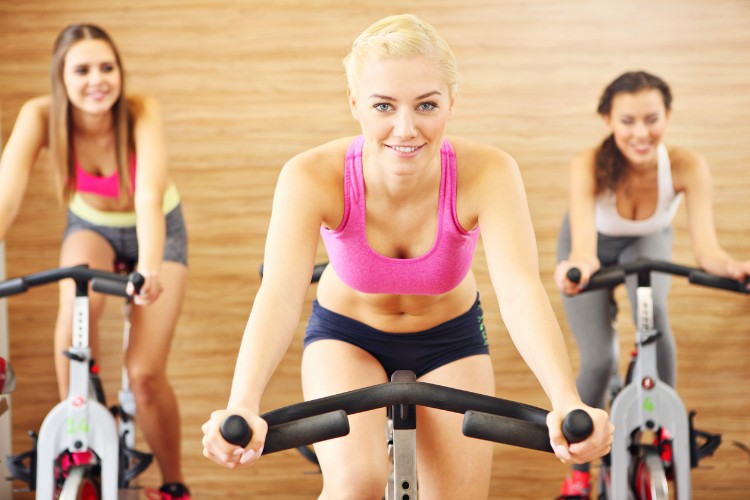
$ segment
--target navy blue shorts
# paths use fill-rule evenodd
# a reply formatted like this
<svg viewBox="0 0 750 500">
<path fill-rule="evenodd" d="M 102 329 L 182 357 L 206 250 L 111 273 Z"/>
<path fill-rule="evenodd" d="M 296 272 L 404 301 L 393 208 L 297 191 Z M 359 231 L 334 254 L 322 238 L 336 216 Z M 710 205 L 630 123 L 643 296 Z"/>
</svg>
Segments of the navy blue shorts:
<svg viewBox="0 0 750 500">
<path fill-rule="evenodd" d="M 389 379 L 395 370 L 411 370 L 419 377 L 450 362 L 474 355 L 489 354 L 486 332 L 483 320 L 483 313 L 478 296 L 476 302 L 466 313 L 430 329 L 412 333 L 388 333 L 373 328 L 363 323 L 324 308 L 315 299 L 304 339 L 305 347 L 318 340 L 331 339 L 346 342 L 361 348 L 377 359 L 385 370 Z"/>
</svg>

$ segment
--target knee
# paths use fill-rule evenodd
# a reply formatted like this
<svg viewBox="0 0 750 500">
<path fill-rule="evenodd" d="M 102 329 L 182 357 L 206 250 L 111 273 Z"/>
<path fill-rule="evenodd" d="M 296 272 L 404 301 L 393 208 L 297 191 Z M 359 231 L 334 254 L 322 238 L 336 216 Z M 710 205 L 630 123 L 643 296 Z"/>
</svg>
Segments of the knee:
<svg viewBox="0 0 750 500">
<path fill-rule="evenodd" d="M 386 486 L 386 480 L 384 475 L 375 474 L 367 467 L 358 468 L 356 467 L 341 467 L 334 475 L 324 474 L 323 495 L 320 497 L 326 500 L 348 500 L 352 499 L 373 500 L 380 500 L 383 498 Z"/>
<path fill-rule="evenodd" d="M 139 405 L 147 405 L 152 404 L 158 397 L 163 396 L 163 392 L 167 383 L 166 374 L 162 371 L 149 369 L 142 367 L 134 366 L 128 368 L 128 376 L 131 389 Z"/>
<path fill-rule="evenodd" d="M 588 378 L 603 379 L 607 379 L 616 367 L 617 360 L 616 360 L 612 348 L 595 353 L 591 352 L 581 354 L 580 363 L 581 368 L 580 371 L 582 376 Z"/>
<path fill-rule="evenodd" d="M 368 474 L 354 474 L 349 476 L 343 475 L 339 475 L 335 478 L 323 477 L 323 495 L 320 497 L 326 500 L 348 500 L 355 498 L 365 500 L 381 500 L 385 491 L 385 487 L 386 483 L 385 478 L 380 478 L 372 477 Z"/>
</svg>

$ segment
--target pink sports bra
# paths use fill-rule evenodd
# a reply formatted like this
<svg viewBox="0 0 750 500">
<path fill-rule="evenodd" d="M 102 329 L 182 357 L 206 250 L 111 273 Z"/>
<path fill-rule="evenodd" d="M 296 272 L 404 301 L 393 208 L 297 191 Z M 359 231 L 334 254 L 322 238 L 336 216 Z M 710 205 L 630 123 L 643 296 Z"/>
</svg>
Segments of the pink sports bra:
<svg viewBox="0 0 750 500">
<path fill-rule="evenodd" d="M 479 233 L 479 228 L 469 231 L 464 230 L 459 224 L 456 213 L 456 156 L 451 144 L 445 139 L 441 149 L 441 162 L 442 168 L 438 206 L 437 234 L 431 250 L 419 257 L 406 259 L 393 258 L 381 255 L 371 248 L 367 240 L 366 231 L 365 189 L 362 171 L 362 152 L 364 140 L 362 135 L 353 141 L 348 150 L 345 161 L 344 182 L 344 217 L 339 227 L 334 230 L 321 227 L 321 235 L 333 269 L 343 282 L 355 290 L 366 293 L 418 295 L 436 295 L 446 293 L 459 285 L 470 270 Z"/>
<path fill-rule="evenodd" d="M 81 167 L 80 163 L 75 159 L 76 173 L 76 191 L 93 194 L 104 197 L 115 198 L 119 198 L 119 175 L 117 171 L 106 177 L 91 174 Z M 131 155 L 129 161 L 129 170 L 132 189 L 130 195 L 135 187 L 135 177 L 136 159 L 134 155 Z"/>
</svg>

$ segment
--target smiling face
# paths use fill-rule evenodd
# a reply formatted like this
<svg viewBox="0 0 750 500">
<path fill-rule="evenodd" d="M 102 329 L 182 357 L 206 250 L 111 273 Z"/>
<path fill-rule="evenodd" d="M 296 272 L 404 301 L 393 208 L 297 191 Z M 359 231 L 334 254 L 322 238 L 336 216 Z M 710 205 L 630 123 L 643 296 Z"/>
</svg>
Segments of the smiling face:
<svg viewBox="0 0 750 500">
<path fill-rule="evenodd" d="M 648 165 L 656 162 L 656 149 L 660 142 L 665 131 L 669 116 L 662 93 L 656 89 L 647 89 L 632 93 L 619 93 L 613 99 L 610 113 L 604 116 L 605 122 L 613 133 L 616 145 L 628 162 L 634 165 Z"/>
<path fill-rule="evenodd" d="M 113 48 L 106 41 L 99 39 L 84 39 L 71 46 L 65 56 L 63 74 L 63 81 L 68 98 L 74 109 L 87 114 L 98 115 L 109 112 L 121 94 L 122 86 L 122 76 Z"/>
<path fill-rule="evenodd" d="M 423 56 L 405 58 L 372 59 L 362 68 L 358 84 L 354 90 L 350 89 L 349 98 L 352 114 L 360 123 L 368 156 L 377 157 L 378 161 L 394 167 L 394 172 L 402 175 L 418 171 L 439 156 L 447 124 L 453 112 L 454 100 L 444 76 L 435 61 Z"/>
</svg>

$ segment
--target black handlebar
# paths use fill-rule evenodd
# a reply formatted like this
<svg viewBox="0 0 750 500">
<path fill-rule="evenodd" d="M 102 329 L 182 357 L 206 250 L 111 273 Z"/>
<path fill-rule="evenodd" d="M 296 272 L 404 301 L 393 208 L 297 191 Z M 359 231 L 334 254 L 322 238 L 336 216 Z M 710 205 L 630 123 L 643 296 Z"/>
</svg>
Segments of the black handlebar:
<svg viewBox="0 0 750 500">
<path fill-rule="evenodd" d="M 264 448 L 263 454 L 306 445 L 326 439 L 346 435 L 349 431 L 347 415 L 400 404 L 414 404 L 464 414 L 463 433 L 468 436 L 541 451 L 551 452 L 546 421 L 547 410 L 508 400 L 423 382 L 390 382 L 351 391 L 341 394 L 299 403 L 268 412 L 262 416 L 268 423 L 269 429 Z M 593 432 L 593 424 L 589 415 L 580 409 L 566 416 L 563 431 L 569 443 L 582 441 Z M 221 425 L 222 435 L 226 441 L 244 447 L 251 440 L 250 430 L 242 417 L 234 415 L 227 418 Z M 322 431 L 323 424 L 329 428 Z M 330 435 L 320 439 L 321 434 Z"/>
<path fill-rule="evenodd" d="M 133 284 L 137 294 L 145 280 L 139 273 L 135 272 L 126 277 L 116 273 L 99 270 L 91 269 L 84 265 L 79 266 L 55 268 L 0 282 L 0 297 L 5 297 L 26 292 L 30 288 L 47 284 L 70 278 L 79 283 L 92 283 L 92 288 L 98 292 L 127 297 L 126 288 L 129 281 Z"/>
<path fill-rule="evenodd" d="M 716 276 L 698 268 L 676 264 L 671 262 L 646 259 L 639 259 L 632 262 L 603 268 L 592 275 L 584 290 L 591 290 L 605 288 L 612 288 L 625 281 L 626 276 L 630 274 L 638 274 L 656 272 L 687 277 L 689 283 L 741 293 L 750 293 L 747 288 L 750 283 L 750 278 L 743 282 L 729 278 Z M 571 282 L 580 283 L 581 275 L 579 268 L 573 267 L 569 269 L 566 275 Z"/>
</svg>

